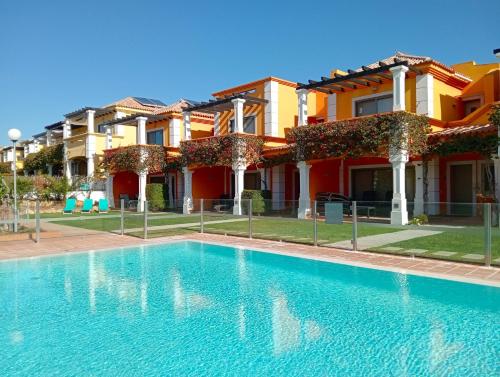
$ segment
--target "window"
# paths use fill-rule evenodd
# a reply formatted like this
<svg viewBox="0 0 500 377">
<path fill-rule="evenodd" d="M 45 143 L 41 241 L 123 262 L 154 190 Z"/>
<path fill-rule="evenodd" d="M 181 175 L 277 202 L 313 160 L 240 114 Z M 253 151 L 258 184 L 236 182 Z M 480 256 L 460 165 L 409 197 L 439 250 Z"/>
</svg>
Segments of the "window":
<svg viewBox="0 0 500 377">
<path fill-rule="evenodd" d="M 158 129 L 160 130 L 151 131 L 147 133 L 147 144 L 154 145 L 163 145 L 163 129 Z"/>
<path fill-rule="evenodd" d="M 472 113 L 478 109 L 481 105 L 481 99 L 477 98 L 479 99 L 475 99 L 467 100 L 463 101 L 464 107 L 464 116 L 466 116 Z"/>
<path fill-rule="evenodd" d="M 494 195 L 495 186 L 494 165 L 490 163 L 486 163 L 481 165 L 481 192 L 482 194 L 487 196 L 492 195 Z"/>
<path fill-rule="evenodd" d="M 243 132 L 253 134 L 257 133 L 256 132 L 256 127 L 255 122 L 256 124 L 255 116 L 247 116 L 249 117 L 244 117 L 243 124 Z M 229 128 L 230 132 L 234 132 L 234 119 L 229 120 Z"/>
<path fill-rule="evenodd" d="M 392 95 L 382 96 L 365 100 L 355 101 L 355 116 L 364 116 L 386 112 L 392 111 L 393 107 L 393 98 Z"/>
<path fill-rule="evenodd" d="M 105 134 L 106 132 L 106 125 L 102 124 L 103 125 L 98 125 L 98 133 L 100 133 Z"/>
</svg>

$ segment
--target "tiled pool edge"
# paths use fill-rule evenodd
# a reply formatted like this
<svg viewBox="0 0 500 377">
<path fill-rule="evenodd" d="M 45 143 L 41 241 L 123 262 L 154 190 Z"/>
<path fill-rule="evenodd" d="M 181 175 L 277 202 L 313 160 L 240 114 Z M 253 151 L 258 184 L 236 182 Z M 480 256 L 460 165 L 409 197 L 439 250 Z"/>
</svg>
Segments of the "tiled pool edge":
<svg viewBox="0 0 500 377">
<path fill-rule="evenodd" d="M 337 249 L 273 241 L 209 234 L 189 234 L 145 240 L 126 236 L 108 235 L 105 244 L 101 245 L 97 242 L 85 247 L 74 246 L 68 249 L 38 250 L 32 246 L 28 252 L 17 252 L 11 255 L 4 253 L 0 253 L 0 261 L 7 260 L 33 258 L 77 253 L 110 251 L 114 249 L 186 241 L 202 242 L 224 246 L 244 248 L 262 252 L 347 265 L 413 275 L 496 287 L 500 287 L 500 267 L 484 267 L 470 264 L 399 256 L 366 252 L 355 252 Z M 120 242 L 107 245 L 111 239 L 116 242 L 119 238 Z"/>
</svg>

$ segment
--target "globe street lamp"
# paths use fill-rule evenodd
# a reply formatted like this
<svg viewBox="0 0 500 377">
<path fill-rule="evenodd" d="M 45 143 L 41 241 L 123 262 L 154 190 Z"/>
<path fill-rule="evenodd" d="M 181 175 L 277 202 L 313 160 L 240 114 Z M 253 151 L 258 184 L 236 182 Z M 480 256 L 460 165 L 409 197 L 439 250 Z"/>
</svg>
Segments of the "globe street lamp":
<svg viewBox="0 0 500 377">
<path fill-rule="evenodd" d="M 8 138 L 12 141 L 13 145 L 13 174 L 14 182 L 13 186 L 14 212 L 14 224 L 13 229 L 16 233 L 18 229 L 18 223 L 17 200 L 17 153 L 16 146 L 17 142 L 21 137 L 21 131 L 17 129 L 8 129 Z"/>
</svg>

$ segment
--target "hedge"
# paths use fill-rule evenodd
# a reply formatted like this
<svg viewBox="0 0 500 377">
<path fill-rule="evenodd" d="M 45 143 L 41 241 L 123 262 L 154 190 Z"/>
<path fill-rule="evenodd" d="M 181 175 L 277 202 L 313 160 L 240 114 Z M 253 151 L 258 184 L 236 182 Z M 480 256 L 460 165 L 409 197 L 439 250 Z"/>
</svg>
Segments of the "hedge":
<svg viewBox="0 0 500 377">
<path fill-rule="evenodd" d="M 168 200 L 168 187 L 166 184 L 158 183 L 151 183 L 146 185 L 146 198 L 148 202 L 149 208 L 151 210 L 162 210 L 167 208 Z"/>
<path fill-rule="evenodd" d="M 270 207 L 271 191 L 267 190 L 243 190 L 241 197 L 242 201 L 242 208 L 244 212 L 248 213 L 248 201 L 243 199 L 252 199 L 252 213 L 259 215 L 266 212 L 266 210 Z"/>
</svg>

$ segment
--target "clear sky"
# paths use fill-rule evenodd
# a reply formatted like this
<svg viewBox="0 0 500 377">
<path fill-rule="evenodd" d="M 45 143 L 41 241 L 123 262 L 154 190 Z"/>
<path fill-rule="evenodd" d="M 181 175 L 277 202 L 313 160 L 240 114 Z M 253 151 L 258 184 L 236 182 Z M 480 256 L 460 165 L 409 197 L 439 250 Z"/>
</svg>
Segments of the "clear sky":
<svg viewBox="0 0 500 377">
<path fill-rule="evenodd" d="M 101 106 L 129 95 L 156 98 L 168 103 L 179 98 L 206 100 L 215 91 L 271 75 L 295 81 L 303 81 L 327 75 L 332 68 L 348 69 L 372 62 L 393 54 L 397 50 L 409 53 L 430 56 L 447 64 L 471 60 L 481 63 L 496 61 L 491 50 L 500 47 L 500 0 L 338 1 L 291 0 L 283 1 L 205 1 L 56 0 L 42 1 L 0 0 L 0 145 L 7 143 L 7 128 L 19 127 L 26 138 L 42 131 L 44 126 L 62 119 L 64 114 L 85 106 Z"/>
</svg>

